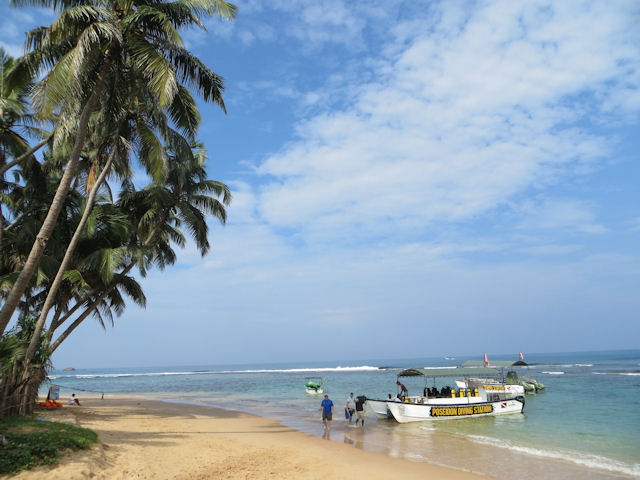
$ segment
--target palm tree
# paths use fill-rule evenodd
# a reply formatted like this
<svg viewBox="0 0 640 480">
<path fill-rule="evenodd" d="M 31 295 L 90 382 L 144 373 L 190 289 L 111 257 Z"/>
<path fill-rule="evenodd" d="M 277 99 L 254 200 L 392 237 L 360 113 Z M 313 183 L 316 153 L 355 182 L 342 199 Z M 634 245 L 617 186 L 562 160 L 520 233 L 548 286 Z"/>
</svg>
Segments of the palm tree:
<svg viewBox="0 0 640 480">
<path fill-rule="evenodd" d="M 16 364 L 0 372 L 0 402 L 8 406 L 8 412 L 19 414 L 29 412 L 51 353 L 49 333 L 36 338 L 34 331 L 37 318 L 50 288 L 51 280 L 54 276 L 60 259 L 81 215 L 84 198 L 74 190 L 67 198 L 63 217 L 66 221 L 57 221 L 53 239 L 39 265 L 39 274 L 29 287 L 29 293 L 21 304 L 20 318 L 30 318 L 27 329 L 21 328 L 14 331 L 13 336 L 20 336 L 22 349 L 12 356 L 12 361 Z M 131 226 L 127 214 L 112 203 L 110 195 L 103 195 L 92 212 L 85 235 L 81 240 L 69 270 L 65 271 L 65 279 L 55 298 L 56 313 L 52 323 L 58 324 L 70 301 L 82 294 L 90 288 L 95 288 L 103 281 L 110 278 L 109 269 L 117 269 L 120 265 L 113 261 L 99 263 L 88 259 L 104 256 L 107 251 L 113 259 L 130 241 Z M 46 206 L 55 190 L 55 180 L 49 179 L 48 183 L 53 187 L 48 190 L 48 195 L 37 198 L 33 202 L 16 201 L 23 211 L 12 212 L 17 217 L 15 227 L 8 231 L 7 242 L 0 256 L 0 271 L 9 273 L 0 278 L 8 282 L 16 262 L 12 259 L 21 257 L 25 249 L 30 243 L 24 233 L 35 230 L 28 225 L 35 216 L 35 224 L 46 214 Z M 111 311 L 121 312 L 124 306 L 124 295 L 130 296 L 134 301 L 144 304 L 144 295 L 135 280 L 127 278 L 120 282 L 122 292 L 116 290 L 111 293 L 102 312 L 105 318 L 111 319 Z M 33 192 L 30 176 L 26 185 L 15 187 L 14 197 L 20 194 L 20 187 L 28 194 Z M 36 346 L 27 363 L 24 362 L 28 347 L 37 338 Z M 39 181 L 40 190 L 46 190 Z"/>
<path fill-rule="evenodd" d="M 138 283 L 128 275 L 137 265 L 143 275 L 153 264 L 161 268 L 174 262 L 176 257 L 170 244 L 184 245 L 186 236 L 181 229 L 193 237 L 203 256 L 210 249 L 206 216 L 212 215 L 224 224 L 226 217 L 225 206 L 232 200 L 229 190 L 223 183 L 207 180 L 204 166 L 206 158 L 201 148 L 186 151 L 182 148 L 185 140 L 173 135 L 168 143 L 174 148 L 167 148 L 168 170 L 164 183 L 157 181 L 141 191 L 136 191 L 130 181 L 125 181 L 119 202 L 114 205 L 110 203 L 110 196 L 105 193 L 92 211 L 85 229 L 54 302 L 55 314 L 48 330 L 41 336 L 34 336 L 35 322 L 30 323 L 28 339 L 31 344 L 37 340 L 28 362 L 13 368 L 11 376 L 2 380 L 3 391 L 16 393 L 13 398 L 21 401 L 14 411 L 18 413 L 27 413 L 37 390 L 36 385 L 43 377 L 47 359 L 86 318 L 94 314 L 102 324 L 105 319 L 112 321 L 112 312 L 119 313 L 124 309 L 124 295 L 144 306 L 144 295 Z M 67 199 L 68 210 L 63 217 L 71 221 L 56 224 L 55 241 L 50 245 L 58 258 L 64 254 L 64 247 L 83 211 L 83 197 L 76 192 Z M 22 314 L 36 314 L 42 307 L 52 275 L 45 271 Z M 14 246 L 14 237 L 26 229 L 13 228 L 7 247 Z M 27 222 L 33 215 L 20 215 L 20 222 Z M 28 203 L 16 201 L 25 209 Z M 46 200 L 37 203 L 47 204 Z"/>
<path fill-rule="evenodd" d="M 58 189 L 24 267 L 0 310 L 0 335 L 5 329 L 36 268 L 75 176 L 79 158 L 86 143 L 90 118 L 97 109 L 106 112 L 117 111 L 118 105 L 127 102 L 118 92 L 125 91 L 122 78 L 134 76 L 138 85 L 143 85 L 161 109 L 166 109 L 172 117 L 181 114 L 181 93 L 189 86 L 205 100 L 216 103 L 224 109 L 222 97 L 223 80 L 184 48 L 178 29 L 195 26 L 205 29 L 201 19 L 204 15 L 218 15 L 224 18 L 234 18 L 236 11 L 235 6 L 223 0 L 178 0 L 169 4 L 162 0 L 89 0 L 82 2 L 75 0 L 11 0 L 13 6 L 45 6 L 61 11 L 59 17 L 51 26 L 38 28 L 28 33 L 27 43 L 30 50 L 11 71 L 16 78 L 34 78 L 51 66 L 34 90 L 34 103 L 39 113 L 45 117 L 55 111 L 59 113 L 52 149 L 64 150 L 67 145 L 72 145 Z M 43 330 L 41 325 L 36 325 L 36 332 Z"/>
<path fill-rule="evenodd" d="M 83 232 L 98 192 L 114 164 L 120 164 L 118 169 L 128 175 L 129 159 L 134 150 L 141 162 L 153 178 L 162 179 L 166 177 L 167 157 L 162 143 L 169 144 L 172 151 L 187 157 L 192 156 L 189 142 L 194 140 L 200 119 L 193 97 L 185 88 L 181 90 L 173 106 L 179 107 L 173 114 L 174 122 L 183 134 L 170 127 L 166 114 L 155 106 L 154 99 L 148 97 L 148 91 L 137 84 L 135 77 L 125 83 L 129 91 L 125 96 L 130 106 L 123 105 L 115 112 L 98 112 L 90 119 L 96 130 L 95 138 L 99 144 L 86 179 L 86 187 L 88 191 L 83 214 L 69 243 L 57 273 L 50 287 L 36 324 L 33 337 L 26 352 L 26 361 L 34 354 L 50 310 L 54 303 L 77 245 Z M 99 174 L 95 173 L 100 164 L 101 155 L 106 160 Z M 159 132 L 162 138 L 158 138 L 154 132 Z"/>
<path fill-rule="evenodd" d="M 206 156 L 199 146 L 195 152 L 186 154 L 182 149 L 169 150 L 169 155 L 172 159 L 166 181 L 162 185 L 156 182 L 140 191 L 136 191 L 130 182 L 125 182 L 118 204 L 137 225 L 135 245 L 130 245 L 127 251 L 131 255 L 120 273 L 112 277 L 109 283 L 93 289 L 90 294 L 77 301 L 76 306 L 81 305 L 85 307 L 83 313 L 76 318 L 52 344 L 51 353 L 91 314 L 95 312 L 98 307 L 113 290 L 119 286 L 127 287 L 130 298 L 139 298 L 127 274 L 137 265 L 144 276 L 149 267 L 154 264 L 161 268 L 173 263 L 176 258 L 170 244 L 184 245 L 185 237 L 179 228 L 185 226 L 203 256 L 207 253 L 210 247 L 208 236 L 207 215 L 211 215 L 223 224 L 227 221 L 225 206 L 231 203 L 231 194 L 227 186 L 220 182 L 207 179 L 204 167 Z M 51 327 L 50 334 L 77 312 L 74 308 Z M 87 259 L 95 266 L 105 264 L 102 257 Z M 180 152 L 180 156 L 176 156 L 176 150 Z"/>
</svg>

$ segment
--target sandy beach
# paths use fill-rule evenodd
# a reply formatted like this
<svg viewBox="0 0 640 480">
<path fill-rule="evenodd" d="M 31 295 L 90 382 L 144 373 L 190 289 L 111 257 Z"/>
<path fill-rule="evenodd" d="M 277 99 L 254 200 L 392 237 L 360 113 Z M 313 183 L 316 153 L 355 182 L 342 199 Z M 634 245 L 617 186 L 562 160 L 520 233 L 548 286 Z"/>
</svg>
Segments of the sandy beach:
<svg viewBox="0 0 640 480">
<path fill-rule="evenodd" d="M 97 479 L 297 479 L 350 479 L 429 478 L 449 480 L 479 480 L 487 477 L 427 464 L 392 458 L 354 448 L 350 445 L 322 439 L 290 429 L 271 419 L 215 408 L 122 397 L 84 398 L 80 407 L 69 406 L 41 413 L 43 417 L 92 429 L 99 434 L 99 443 L 90 450 L 66 453 L 57 466 L 44 466 L 10 477 L 17 480 L 54 479 L 67 480 L 88 478 Z"/>
</svg>

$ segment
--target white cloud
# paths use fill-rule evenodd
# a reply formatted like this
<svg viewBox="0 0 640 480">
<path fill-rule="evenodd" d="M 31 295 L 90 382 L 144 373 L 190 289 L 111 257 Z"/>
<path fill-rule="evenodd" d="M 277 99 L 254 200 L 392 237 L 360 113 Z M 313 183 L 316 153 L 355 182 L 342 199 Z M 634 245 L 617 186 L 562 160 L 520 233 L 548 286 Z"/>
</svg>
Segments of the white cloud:
<svg viewBox="0 0 640 480">
<path fill-rule="evenodd" d="M 541 7 L 529 3 L 495 2 L 465 18 L 460 13 L 458 4 L 445 3 L 442 21 L 431 30 L 416 30 L 406 48 L 389 49 L 400 53 L 386 65 L 377 68 L 375 80 L 356 86 L 359 93 L 353 105 L 329 114 L 317 115 L 298 125 L 299 140 L 262 162 L 257 172 L 278 179 L 262 188 L 260 206 L 264 219 L 275 226 L 298 229 L 307 238 L 322 238 L 333 232 L 349 235 L 407 229 L 436 222 L 466 220 L 512 201 L 519 194 L 544 187 L 582 170 L 586 172 L 610 151 L 608 140 L 577 126 L 612 108 L 621 99 L 610 93 L 619 84 L 638 86 L 638 49 L 623 35 L 634 23 L 623 9 L 599 4 L 557 4 Z M 557 217 L 554 224 L 568 227 L 571 216 L 581 231 L 594 233 L 605 231 L 575 203 Z M 577 99 L 589 97 L 583 108 L 577 108 Z M 554 226 L 551 216 L 539 225 Z"/>
<path fill-rule="evenodd" d="M 549 199 L 540 203 L 528 202 L 523 206 L 524 220 L 520 227 L 529 230 L 554 230 L 562 232 L 593 234 L 600 234 L 605 233 L 609 230 L 595 221 L 595 216 L 590 205 L 582 202 L 564 199 Z"/>
</svg>

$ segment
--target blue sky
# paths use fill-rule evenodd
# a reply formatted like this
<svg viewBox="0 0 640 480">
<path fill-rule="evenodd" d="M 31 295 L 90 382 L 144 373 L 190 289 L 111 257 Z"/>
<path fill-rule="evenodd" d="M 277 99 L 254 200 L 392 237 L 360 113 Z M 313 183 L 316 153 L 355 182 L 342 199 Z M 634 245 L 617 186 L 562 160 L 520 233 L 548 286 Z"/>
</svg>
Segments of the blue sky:
<svg viewBox="0 0 640 480">
<path fill-rule="evenodd" d="M 177 365 L 365 359 L 496 353 L 640 348 L 640 7 L 633 1 L 546 2 L 272 1 L 238 1 L 239 13 L 235 22 L 207 21 L 207 32 L 191 31 L 183 34 L 187 45 L 226 81 L 227 116 L 214 106 L 202 105 L 204 120 L 200 136 L 208 148 L 210 176 L 231 186 L 234 197 L 226 228 L 212 224 L 212 252 L 202 259 L 191 246 L 181 252 L 177 266 L 149 275 L 143 284 L 149 302 L 145 311 L 132 306 L 105 332 L 93 320 L 80 327 L 53 358 L 57 367 Z M 24 30 L 53 20 L 50 12 L 11 9 L 1 6 L 0 44 L 12 54 L 20 55 Z"/>
</svg>

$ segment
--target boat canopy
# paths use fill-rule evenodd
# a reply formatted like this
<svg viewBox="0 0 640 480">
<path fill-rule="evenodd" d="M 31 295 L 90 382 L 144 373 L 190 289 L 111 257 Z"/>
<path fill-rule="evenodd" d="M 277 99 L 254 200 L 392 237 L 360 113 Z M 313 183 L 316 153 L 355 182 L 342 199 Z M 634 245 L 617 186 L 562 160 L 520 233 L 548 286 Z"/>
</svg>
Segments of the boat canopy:
<svg viewBox="0 0 640 480">
<path fill-rule="evenodd" d="M 493 361 L 489 362 L 488 367 L 510 368 L 514 366 L 530 366 L 526 362 L 519 360 L 515 361 Z M 462 365 L 462 367 L 484 367 L 487 365 L 482 361 L 468 360 L 470 361 L 465 361 Z"/>
<path fill-rule="evenodd" d="M 456 368 L 434 368 L 430 369 L 418 368 L 408 369 L 401 371 L 398 375 L 398 377 L 412 377 L 419 376 L 432 378 L 439 377 L 459 377 L 480 376 L 478 375 L 487 376 L 499 375 L 502 373 L 494 368 L 486 367 L 479 367 L 469 368 L 460 367 Z"/>
</svg>

